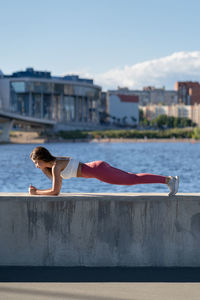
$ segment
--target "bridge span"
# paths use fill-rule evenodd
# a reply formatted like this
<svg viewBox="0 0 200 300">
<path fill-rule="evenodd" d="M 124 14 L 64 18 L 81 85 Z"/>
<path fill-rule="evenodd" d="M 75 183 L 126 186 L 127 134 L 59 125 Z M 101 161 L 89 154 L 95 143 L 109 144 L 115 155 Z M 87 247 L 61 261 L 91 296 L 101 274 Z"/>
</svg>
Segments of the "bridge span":
<svg viewBox="0 0 200 300">
<path fill-rule="evenodd" d="M 11 129 L 12 129 L 14 124 L 29 124 L 33 126 L 38 126 L 42 128 L 53 128 L 56 123 L 56 121 L 54 120 L 42 119 L 26 116 L 25 116 L 15 113 L 7 111 L 0 110 L 0 124 L 2 131 L 1 135 L 0 136 L 0 142 L 8 142 L 10 141 L 10 137 L 9 137 Z"/>
</svg>

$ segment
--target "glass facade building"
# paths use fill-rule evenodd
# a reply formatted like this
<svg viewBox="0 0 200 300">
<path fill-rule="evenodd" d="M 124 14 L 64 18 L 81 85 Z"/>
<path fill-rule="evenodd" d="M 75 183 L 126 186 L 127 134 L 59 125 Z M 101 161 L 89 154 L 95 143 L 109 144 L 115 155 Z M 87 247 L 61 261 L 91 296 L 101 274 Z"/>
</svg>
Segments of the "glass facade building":
<svg viewBox="0 0 200 300">
<path fill-rule="evenodd" d="M 101 95 L 101 87 L 93 84 L 93 80 L 86 79 L 82 79 L 76 76 L 52 77 L 49 72 L 38 72 L 28 68 L 25 72 L 16 72 L 9 76 L 4 76 L 0 79 L 2 87 L 2 81 L 7 81 L 9 93 L 8 97 L 9 99 L 9 110 L 18 114 L 29 117 L 57 121 L 55 122 L 64 124 L 71 123 L 99 123 L 99 112 L 98 108 L 100 103 Z"/>
</svg>

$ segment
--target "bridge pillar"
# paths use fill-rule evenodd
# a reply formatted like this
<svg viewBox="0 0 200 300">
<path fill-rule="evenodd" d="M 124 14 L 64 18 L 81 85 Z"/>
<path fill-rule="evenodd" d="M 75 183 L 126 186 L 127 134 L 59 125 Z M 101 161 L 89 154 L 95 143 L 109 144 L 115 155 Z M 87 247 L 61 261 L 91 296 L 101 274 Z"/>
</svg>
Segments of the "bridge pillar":
<svg viewBox="0 0 200 300">
<path fill-rule="evenodd" d="M 2 123 L 0 123 L 2 128 L 2 134 L 0 136 L 0 142 L 9 142 L 10 140 L 9 133 L 10 135 L 11 128 L 12 130 L 14 120 L 7 120 Z"/>
</svg>

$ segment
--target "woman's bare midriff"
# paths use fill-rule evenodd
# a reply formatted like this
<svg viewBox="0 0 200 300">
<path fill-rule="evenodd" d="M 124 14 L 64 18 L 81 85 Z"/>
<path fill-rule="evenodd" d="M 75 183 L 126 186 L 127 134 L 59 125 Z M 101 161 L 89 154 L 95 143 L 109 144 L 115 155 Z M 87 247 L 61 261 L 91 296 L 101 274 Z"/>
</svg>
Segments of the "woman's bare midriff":
<svg viewBox="0 0 200 300">
<path fill-rule="evenodd" d="M 65 161 L 63 162 L 65 163 L 62 162 L 62 167 L 61 171 L 63 171 L 67 166 L 69 162 L 69 159 L 64 157 L 59 158 L 60 161 Z M 77 172 L 77 177 L 82 177 L 82 176 L 81 170 L 83 163 L 79 162 L 79 164 Z"/>
<path fill-rule="evenodd" d="M 79 164 L 77 172 L 77 177 L 82 177 L 82 172 L 81 171 L 83 163 L 79 162 Z"/>
</svg>

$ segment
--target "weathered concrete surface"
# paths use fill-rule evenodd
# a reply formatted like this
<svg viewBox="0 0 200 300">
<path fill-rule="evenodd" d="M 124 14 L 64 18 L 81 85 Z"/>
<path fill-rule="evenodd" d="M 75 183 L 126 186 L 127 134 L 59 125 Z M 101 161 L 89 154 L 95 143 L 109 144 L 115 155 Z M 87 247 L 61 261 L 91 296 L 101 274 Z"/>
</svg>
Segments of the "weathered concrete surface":
<svg viewBox="0 0 200 300">
<path fill-rule="evenodd" d="M 21 266 L 129 266 L 200 266 L 200 194 L 180 194 L 174 197 L 169 197 L 164 194 L 63 194 L 57 197 L 39 196 L 29 196 L 25 194 L 4 194 L 0 193 L 0 265 Z"/>
</svg>

